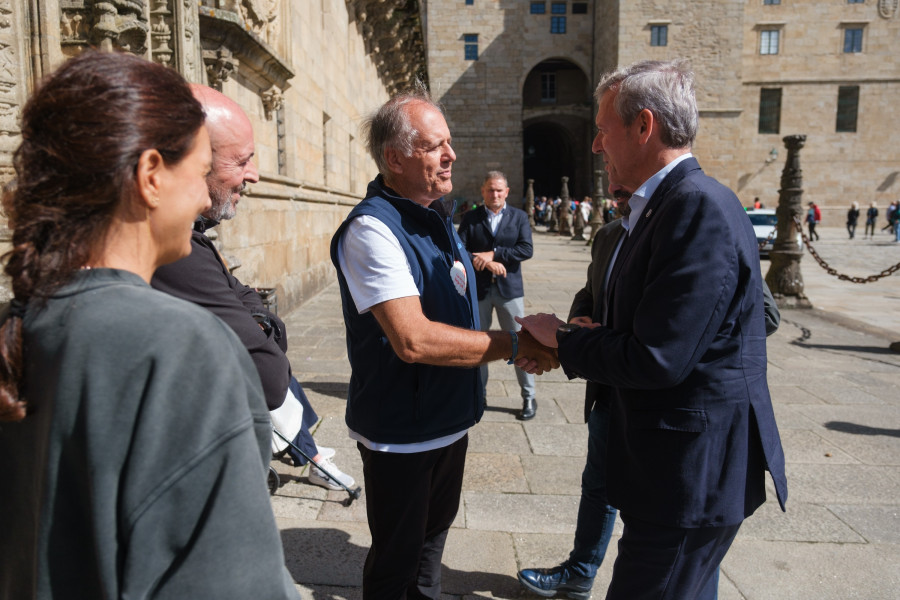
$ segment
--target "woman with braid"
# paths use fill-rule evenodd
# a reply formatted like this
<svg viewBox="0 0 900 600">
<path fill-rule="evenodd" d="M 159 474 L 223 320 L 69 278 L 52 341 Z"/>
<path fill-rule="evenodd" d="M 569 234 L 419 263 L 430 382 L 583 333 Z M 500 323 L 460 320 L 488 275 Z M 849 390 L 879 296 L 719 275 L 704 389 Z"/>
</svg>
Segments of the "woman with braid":
<svg viewBox="0 0 900 600">
<path fill-rule="evenodd" d="M 295 588 L 284 567 L 282 548 L 266 491 L 264 463 L 269 462 L 270 428 L 258 376 L 245 350 L 229 328 L 203 309 L 153 290 L 148 283 L 155 269 L 190 252 L 191 224 L 210 204 L 204 179 L 212 158 L 202 110 L 183 79 L 174 71 L 131 55 L 88 52 L 66 63 L 39 87 L 22 111 L 22 142 L 14 156 L 16 178 L 3 193 L 3 205 L 12 235 L 12 250 L 3 257 L 15 298 L 3 309 L 0 343 L 0 599 L 51 598 L 297 598 Z M 197 377 L 215 369 L 217 378 Z"/>
</svg>

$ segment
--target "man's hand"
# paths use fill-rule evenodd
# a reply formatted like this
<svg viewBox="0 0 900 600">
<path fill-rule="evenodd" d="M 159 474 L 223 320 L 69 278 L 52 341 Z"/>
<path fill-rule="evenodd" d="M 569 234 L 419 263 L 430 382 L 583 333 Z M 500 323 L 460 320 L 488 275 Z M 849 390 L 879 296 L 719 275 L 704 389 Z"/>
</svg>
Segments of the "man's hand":
<svg viewBox="0 0 900 600">
<path fill-rule="evenodd" d="M 530 373 L 539 375 L 549 371 L 560 366 L 556 350 L 541 344 L 529 333 L 523 329 L 518 332 L 519 346 L 519 351 L 515 360 L 515 364 L 521 368 L 520 362 L 529 367 L 528 369 L 522 368 Z"/>
<path fill-rule="evenodd" d="M 494 251 L 486 251 L 484 252 L 479 252 L 473 253 L 472 258 L 473 267 L 477 270 L 482 270 L 488 267 L 488 266 L 494 259 Z"/>
<path fill-rule="evenodd" d="M 500 277 L 506 277 L 507 273 L 505 266 L 501 263 L 492 261 L 486 265 L 487 270 L 488 270 L 494 275 Z"/>
<path fill-rule="evenodd" d="M 553 348 L 557 348 L 556 334 L 558 327 L 566 323 L 552 314 L 540 313 L 533 315 L 529 315 L 523 318 L 515 317 L 515 320 L 539 342 L 548 347 Z"/>
</svg>

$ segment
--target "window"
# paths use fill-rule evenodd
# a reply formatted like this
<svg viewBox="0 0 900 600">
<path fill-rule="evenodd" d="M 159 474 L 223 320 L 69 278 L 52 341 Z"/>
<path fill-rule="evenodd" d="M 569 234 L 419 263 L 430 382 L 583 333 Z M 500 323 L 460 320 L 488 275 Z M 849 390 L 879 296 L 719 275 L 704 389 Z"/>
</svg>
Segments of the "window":
<svg viewBox="0 0 900 600">
<path fill-rule="evenodd" d="M 667 46 L 667 37 L 668 25 L 651 25 L 651 37 L 650 46 Z"/>
<path fill-rule="evenodd" d="M 588 4 L 585 2 L 573 2 L 572 7 L 572 14 L 587 14 L 588 10 Z"/>
<path fill-rule="evenodd" d="M 844 53 L 858 53 L 862 52 L 863 28 L 861 27 L 847 27 L 844 31 Z"/>
<path fill-rule="evenodd" d="M 474 5 L 474 0 L 465 0 L 465 5 Z"/>
<path fill-rule="evenodd" d="M 562 34 L 566 33 L 566 16 L 555 16 L 551 18 L 551 33 L 558 34 Z"/>
<path fill-rule="evenodd" d="M 531 2 L 530 7 L 530 14 L 546 14 L 546 2 Z"/>
<path fill-rule="evenodd" d="M 774 55 L 779 53 L 780 30 L 776 29 L 772 30 L 762 30 L 760 33 L 760 55 Z"/>
<path fill-rule="evenodd" d="M 551 5 L 551 13 L 557 15 L 564 15 L 567 11 L 567 7 L 565 3 L 561 2 L 553 2 Z"/>
<path fill-rule="evenodd" d="M 541 101 L 544 103 L 556 103 L 556 73 L 541 73 Z"/>
<path fill-rule="evenodd" d="M 859 98 L 859 86 L 840 86 L 838 92 L 836 122 L 836 132 L 857 132 L 857 121 Z"/>
<path fill-rule="evenodd" d="M 780 88 L 774 89 L 764 89 L 761 89 L 760 97 L 759 118 L 758 132 L 762 134 L 778 134 L 780 129 L 780 115 L 782 91 Z"/>
<path fill-rule="evenodd" d="M 464 59 L 473 61 L 478 60 L 478 34 L 464 34 Z"/>
<path fill-rule="evenodd" d="M 766 5 L 780 5 L 782 1 L 778 0 L 763 0 L 763 4 Z"/>
<path fill-rule="evenodd" d="M 848 4 L 864 4 L 865 0 L 848 0 Z"/>
</svg>

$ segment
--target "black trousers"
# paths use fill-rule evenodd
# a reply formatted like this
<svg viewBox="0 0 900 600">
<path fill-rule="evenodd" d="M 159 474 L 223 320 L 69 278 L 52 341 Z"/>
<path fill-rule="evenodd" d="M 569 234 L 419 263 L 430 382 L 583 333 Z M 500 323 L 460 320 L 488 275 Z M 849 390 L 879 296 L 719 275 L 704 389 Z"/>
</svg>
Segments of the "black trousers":
<svg viewBox="0 0 900 600">
<path fill-rule="evenodd" d="M 618 547 L 618 554 L 613 570 L 613 576 L 605 600 L 714 600 L 717 596 L 718 568 L 738 532 L 740 525 L 686 529 L 661 526 L 638 520 L 620 512 L 624 528 Z"/>
<path fill-rule="evenodd" d="M 368 523 L 373 540 L 363 570 L 363 600 L 438 599 L 441 594 L 441 561 L 448 530 L 458 512 L 468 440 L 467 435 L 449 446 L 427 452 L 404 454 L 372 451 L 357 443 L 363 462 Z"/>
</svg>

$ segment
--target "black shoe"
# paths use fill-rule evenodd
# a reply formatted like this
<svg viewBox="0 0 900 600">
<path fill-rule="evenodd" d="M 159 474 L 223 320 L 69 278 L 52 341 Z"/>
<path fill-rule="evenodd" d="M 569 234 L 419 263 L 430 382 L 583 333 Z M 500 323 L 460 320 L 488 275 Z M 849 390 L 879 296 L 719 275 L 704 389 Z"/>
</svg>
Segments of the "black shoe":
<svg viewBox="0 0 900 600">
<path fill-rule="evenodd" d="M 522 409 L 517 417 L 520 420 L 528 420 L 532 419 L 535 415 L 537 406 L 536 399 L 532 398 L 523 401 L 523 405 Z"/>
<path fill-rule="evenodd" d="M 540 596 L 548 598 L 553 597 L 558 593 L 565 597 L 577 600 L 586 600 L 590 599 L 593 579 L 576 575 L 570 572 L 567 566 L 565 564 L 549 569 L 524 569 L 518 572 L 517 577 L 521 584 L 530 591 Z"/>
</svg>

